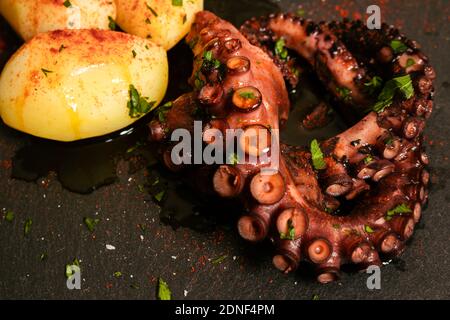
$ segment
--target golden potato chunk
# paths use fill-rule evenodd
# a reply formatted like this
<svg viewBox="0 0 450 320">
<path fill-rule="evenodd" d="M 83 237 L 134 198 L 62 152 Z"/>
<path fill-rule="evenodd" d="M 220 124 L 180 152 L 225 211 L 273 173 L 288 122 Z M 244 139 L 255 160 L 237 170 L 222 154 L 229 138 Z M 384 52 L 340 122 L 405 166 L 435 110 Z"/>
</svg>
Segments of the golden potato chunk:
<svg viewBox="0 0 450 320">
<path fill-rule="evenodd" d="M 168 62 L 165 50 L 151 41 L 124 33 L 102 30 L 63 30 L 39 34 L 19 49 L 8 62 L 3 71 L 0 80 L 0 114 L 4 122 L 11 127 L 36 136 L 61 141 L 70 141 L 103 135 L 124 128 L 159 104 L 165 94 L 168 82 Z"/>
</svg>

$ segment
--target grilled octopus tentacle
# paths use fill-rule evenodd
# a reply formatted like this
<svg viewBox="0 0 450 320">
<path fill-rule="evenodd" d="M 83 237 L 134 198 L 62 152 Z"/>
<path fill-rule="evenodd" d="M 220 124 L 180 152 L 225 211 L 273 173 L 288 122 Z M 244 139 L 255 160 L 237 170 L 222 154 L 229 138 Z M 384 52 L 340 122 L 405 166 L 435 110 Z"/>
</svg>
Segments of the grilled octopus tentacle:
<svg viewBox="0 0 450 320">
<path fill-rule="evenodd" d="M 423 204 L 427 201 L 427 186 L 430 174 L 423 168 L 429 161 L 422 147 L 422 133 L 425 122 L 432 110 L 432 102 L 434 71 L 415 43 L 409 41 L 392 28 L 385 26 L 381 30 L 367 30 L 360 22 L 324 23 L 317 24 L 289 15 L 278 14 L 259 19 L 253 19 L 244 24 L 240 32 L 229 23 L 204 10 L 198 14 L 187 40 L 195 54 L 194 71 L 190 81 L 195 90 L 176 99 L 163 121 L 155 120 L 150 124 L 152 141 L 167 141 L 173 129 L 182 128 L 193 131 L 193 120 L 204 120 L 203 144 L 208 146 L 233 140 L 245 150 L 245 155 L 260 155 L 263 150 L 269 155 L 269 162 L 279 156 L 279 170 L 271 175 L 263 174 L 262 169 L 268 167 L 268 162 L 247 163 L 243 161 L 213 166 L 203 189 L 221 197 L 241 199 L 247 211 L 238 220 L 238 230 L 241 236 L 250 241 L 259 241 L 269 237 L 277 249 L 272 261 L 275 267 L 284 272 L 295 270 L 303 259 L 315 265 L 318 281 L 325 284 L 338 278 L 342 264 L 351 263 L 363 268 L 381 264 L 380 256 L 395 256 L 402 252 L 420 217 Z M 272 150 L 270 140 L 278 140 L 277 131 L 288 118 L 290 104 L 283 76 L 292 84 L 292 76 L 282 68 L 287 65 L 272 50 L 275 42 L 282 38 L 286 46 L 308 61 L 324 84 L 334 95 L 344 108 L 362 111 L 371 106 L 376 100 L 365 84 L 378 74 L 387 80 L 399 75 L 410 74 L 415 92 L 408 100 L 397 94 L 390 105 L 380 112 L 370 112 L 352 127 L 335 137 L 321 143 L 326 169 L 314 170 L 310 150 L 281 144 L 279 150 Z M 183 170 L 170 155 L 172 146 L 162 142 L 162 159 L 171 170 Z M 407 47 L 400 53 L 393 52 L 390 42 L 397 39 Z M 343 201 L 352 203 L 354 207 L 343 215 L 329 214 L 340 211 Z M 242 136 L 230 137 L 227 129 L 242 129 Z M 249 145 L 244 138 L 256 138 L 258 145 Z M 367 59 L 359 57 L 372 51 L 376 55 Z M 199 170 L 198 166 L 187 166 L 186 170 Z M 346 88 L 346 97 L 342 93 L 342 88 Z"/>
</svg>

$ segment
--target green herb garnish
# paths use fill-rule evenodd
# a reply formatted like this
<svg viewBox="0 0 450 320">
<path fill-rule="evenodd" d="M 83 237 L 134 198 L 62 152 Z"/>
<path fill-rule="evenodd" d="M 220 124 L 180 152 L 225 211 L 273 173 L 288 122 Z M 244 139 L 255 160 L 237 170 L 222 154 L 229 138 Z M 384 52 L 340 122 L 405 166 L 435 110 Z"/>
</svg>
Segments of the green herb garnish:
<svg viewBox="0 0 450 320">
<path fill-rule="evenodd" d="M 228 259 L 228 255 L 223 255 L 219 257 L 212 260 L 211 263 L 214 264 L 219 264 L 223 262 L 227 257 Z"/>
<path fill-rule="evenodd" d="M 375 92 L 382 86 L 383 80 L 382 78 L 378 76 L 374 76 L 371 80 L 363 84 L 368 88 L 369 94 L 373 94 Z"/>
<path fill-rule="evenodd" d="M 183 6 L 183 0 L 172 0 L 172 5 L 175 6 Z"/>
<path fill-rule="evenodd" d="M 245 99 L 254 99 L 256 98 L 253 92 L 241 92 L 240 94 L 239 92 L 239 96 Z"/>
<path fill-rule="evenodd" d="M 48 255 L 46 253 L 42 253 L 39 258 L 40 258 L 41 261 L 43 261 L 47 259 Z"/>
<path fill-rule="evenodd" d="M 203 62 L 201 68 L 201 70 L 207 73 L 208 73 L 214 70 L 222 68 L 222 64 L 218 59 L 214 58 L 213 53 L 212 51 L 205 51 L 203 55 Z"/>
<path fill-rule="evenodd" d="M 311 151 L 313 165 L 316 170 L 322 170 L 326 168 L 326 164 L 324 160 L 324 156 L 320 148 L 320 146 L 317 140 L 315 138 L 311 143 L 310 151 Z"/>
<path fill-rule="evenodd" d="M 409 57 L 406 63 L 406 66 L 407 68 L 412 66 L 416 64 L 415 63 L 414 59 L 410 58 Z"/>
<path fill-rule="evenodd" d="M 336 87 L 336 91 L 340 97 L 341 98 L 345 101 L 347 101 L 351 100 L 352 97 L 351 96 L 352 91 L 349 89 L 345 87 Z"/>
<path fill-rule="evenodd" d="M 285 42 L 284 38 L 280 38 L 280 39 L 276 41 L 275 46 L 275 54 L 280 58 L 284 60 L 288 57 L 288 51 L 285 46 Z"/>
<path fill-rule="evenodd" d="M 31 218 L 29 218 L 25 221 L 24 228 L 24 234 L 26 237 L 30 233 L 32 224 L 33 222 Z"/>
<path fill-rule="evenodd" d="M 400 76 L 392 79 L 387 82 L 384 87 L 380 94 L 379 94 L 377 103 L 374 105 L 373 110 L 376 112 L 382 112 L 386 107 L 390 106 L 393 102 L 394 97 L 397 91 L 400 91 L 406 99 L 411 98 L 414 94 L 414 89 L 410 75 L 406 75 L 404 76 Z"/>
<path fill-rule="evenodd" d="M 156 11 L 146 3 L 147 8 L 148 8 L 155 17 L 158 17 L 158 15 Z"/>
<path fill-rule="evenodd" d="M 117 24 L 115 20 L 110 16 L 108 16 L 109 23 L 108 27 L 109 25 L 109 29 L 115 31 L 113 30 L 117 30 Z"/>
<path fill-rule="evenodd" d="M 5 220 L 9 222 L 12 222 L 14 219 L 15 215 L 13 211 L 9 210 L 7 212 L 6 210 L 5 216 Z"/>
<path fill-rule="evenodd" d="M 281 232 L 280 235 L 280 239 L 293 240 L 295 239 L 295 229 L 292 223 L 292 219 L 288 219 L 287 224 L 288 228 L 288 232 L 286 233 Z"/>
<path fill-rule="evenodd" d="M 118 278 L 122 277 L 122 273 L 119 271 L 115 272 L 114 272 L 113 276 L 117 278 Z"/>
<path fill-rule="evenodd" d="M 401 53 L 405 52 L 408 48 L 402 41 L 398 40 L 392 40 L 390 43 L 390 47 L 393 49 L 394 53 L 398 54 Z"/>
<path fill-rule="evenodd" d="M 368 233 L 373 233 L 374 231 L 370 226 L 366 225 L 364 227 L 365 232 Z"/>
<path fill-rule="evenodd" d="M 134 50 L 132 50 L 133 59 L 134 58 L 138 55 L 137 54 L 135 50 Z"/>
<path fill-rule="evenodd" d="M 68 8 L 72 6 L 71 2 L 68 0 L 67 0 L 62 4 L 67 8 Z"/>
<path fill-rule="evenodd" d="M 72 267 L 76 266 L 76 267 L 80 268 L 80 266 L 79 262 L 77 258 L 75 258 L 72 263 L 68 264 L 66 264 L 65 270 L 65 274 L 67 278 L 69 278 L 76 272 L 72 270 Z"/>
<path fill-rule="evenodd" d="M 168 102 L 156 109 L 156 114 L 160 122 L 165 122 L 167 114 L 172 107 L 173 106 L 173 102 Z"/>
<path fill-rule="evenodd" d="M 46 78 L 49 73 L 53 73 L 53 71 L 42 68 L 41 69 L 41 70 L 44 74 Z"/>
<path fill-rule="evenodd" d="M 158 279 L 158 283 L 157 298 L 160 300 L 171 300 L 171 292 L 169 287 L 167 283 L 161 278 Z"/>
<path fill-rule="evenodd" d="M 364 158 L 364 162 L 365 164 L 369 164 L 374 160 L 372 156 L 369 155 Z"/>
<path fill-rule="evenodd" d="M 164 190 L 160 192 L 155 195 L 154 196 L 155 200 L 158 200 L 156 201 L 161 202 L 163 200 L 165 193 L 165 191 Z"/>
<path fill-rule="evenodd" d="M 86 217 L 83 219 L 84 223 L 90 232 L 92 232 L 94 231 L 96 226 L 100 221 L 100 219 L 95 219 L 87 217 Z"/>
<path fill-rule="evenodd" d="M 127 102 L 127 106 L 129 110 L 129 116 L 132 118 L 138 118 L 146 114 L 150 111 L 152 110 L 156 103 L 156 101 L 150 101 L 150 102 L 144 97 L 142 97 L 135 87 L 132 85 L 130 85 L 129 90 L 130 99 L 128 103 Z"/>
<path fill-rule="evenodd" d="M 228 159 L 228 163 L 232 165 L 237 165 L 239 162 L 239 158 L 237 154 L 235 153 L 231 153 L 233 154 L 230 154 Z"/>
<path fill-rule="evenodd" d="M 59 49 L 59 52 L 61 52 L 65 49 L 68 47 L 65 47 L 62 43 L 61 45 Z"/>
<path fill-rule="evenodd" d="M 318 294 L 314 294 L 312 297 L 312 300 L 320 300 L 320 298 Z"/>
<path fill-rule="evenodd" d="M 413 211 L 405 204 L 401 204 L 392 209 L 387 212 L 387 216 L 386 220 L 391 220 L 393 216 L 394 216 L 397 214 L 409 213 Z"/>
<path fill-rule="evenodd" d="M 299 8 L 296 12 L 296 15 L 300 17 L 303 17 L 304 16 L 306 12 L 303 8 Z"/>
</svg>

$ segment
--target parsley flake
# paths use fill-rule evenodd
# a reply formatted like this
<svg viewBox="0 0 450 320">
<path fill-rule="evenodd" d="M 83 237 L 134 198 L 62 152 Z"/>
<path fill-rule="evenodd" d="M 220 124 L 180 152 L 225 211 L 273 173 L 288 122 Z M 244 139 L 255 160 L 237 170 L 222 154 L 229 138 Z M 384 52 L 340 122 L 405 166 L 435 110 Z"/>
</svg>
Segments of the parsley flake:
<svg viewBox="0 0 450 320">
<path fill-rule="evenodd" d="M 326 164 L 324 160 L 324 156 L 320 148 L 320 146 L 317 140 L 315 139 L 311 142 L 311 146 L 310 149 L 312 157 L 313 165 L 316 170 L 322 170 L 326 168 Z"/>
<path fill-rule="evenodd" d="M 280 38 L 280 39 L 276 41 L 275 46 L 275 54 L 280 58 L 283 60 L 286 60 L 288 56 L 288 51 L 285 46 L 285 42 L 284 38 Z"/>
<path fill-rule="evenodd" d="M 69 0 L 65 0 L 67 1 L 64 1 L 63 5 L 67 8 L 71 7 L 72 5 L 70 1 Z"/>
<path fill-rule="evenodd" d="M 368 233 L 373 233 L 374 231 L 370 226 L 366 225 L 364 227 L 365 232 Z"/>
<path fill-rule="evenodd" d="M 295 238 L 295 229 L 292 223 L 292 219 L 288 219 L 287 224 L 288 228 L 288 232 L 287 233 L 281 232 L 280 235 L 280 239 L 290 240 L 294 240 Z"/>
<path fill-rule="evenodd" d="M 31 218 L 29 218 L 25 221 L 24 228 L 24 234 L 26 237 L 30 233 L 32 224 L 33 222 Z"/>
<path fill-rule="evenodd" d="M 394 53 L 398 54 L 401 53 L 405 52 L 408 48 L 402 41 L 398 40 L 392 40 L 390 43 L 390 47 L 393 49 Z"/>
<path fill-rule="evenodd" d="M 390 80 L 386 83 L 378 97 L 377 103 L 373 106 L 373 110 L 378 113 L 384 111 L 384 109 L 392 104 L 396 92 L 400 91 L 405 98 L 407 99 L 411 98 L 414 94 L 414 89 L 410 75 L 396 77 Z"/>
<path fill-rule="evenodd" d="M 114 31 L 117 30 L 117 24 L 115 20 L 110 16 L 108 16 L 109 23 L 108 27 L 109 25 L 109 29 Z"/>
<path fill-rule="evenodd" d="M 44 74 L 46 78 L 49 73 L 53 73 L 53 71 L 42 68 L 41 69 L 41 70 Z"/>
<path fill-rule="evenodd" d="M 175 6 L 183 6 L 183 0 L 172 0 L 172 5 Z"/>
<path fill-rule="evenodd" d="M 401 204 L 392 209 L 387 212 L 387 220 L 391 220 L 395 215 L 405 213 L 409 213 L 413 211 L 405 204 Z"/>
<path fill-rule="evenodd" d="M 83 219 L 84 223 L 90 232 L 92 232 L 94 231 L 96 226 L 100 221 L 100 219 L 95 219 L 87 217 L 86 217 Z"/>
<path fill-rule="evenodd" d="M 12 222 L 14 219 L 15 215 L 13 211 L 9 210 L 7 212 L 6 210 L 5 216 L 5 220 L 9 222 Z"/>
<path fill-rule="evenodd" d="M 171 292 L 169 287 L 167 283 L 160 277 L 158 280 L 158 284 L 157 297 L 159 300 L 171 300 Z"/>
<path fill-rule="evenodd" d="M 156 101 L 150 101 L 150 102 L 144 97 L 142 97 L 135 87 L 132 85 L 130 85 L 129 90 L 130 99 L 127 104 L 127 106 L 129 110 L 129 116 L 132 118 L 138 118 L 146 114 L 151 111 L 154 107 L 156 103 Z"/>
</svg>

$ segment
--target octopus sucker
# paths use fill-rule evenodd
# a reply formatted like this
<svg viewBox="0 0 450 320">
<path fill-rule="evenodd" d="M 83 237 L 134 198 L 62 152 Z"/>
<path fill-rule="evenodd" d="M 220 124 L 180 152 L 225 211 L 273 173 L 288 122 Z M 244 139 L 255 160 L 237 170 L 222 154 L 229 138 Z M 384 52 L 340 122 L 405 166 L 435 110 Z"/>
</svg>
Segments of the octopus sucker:
<svg viewBox="0 0 450 320">
<path fill-rule="evenodd" d="M 423 148 L 423 133 L 426 122 L 432 112 L 435 72 L 417 43 L 409 40 L 396 29 L 384 24 L 380 30 L 369 30 L 359 21 L 325 22 L 317 23 L 287 14 L 276 14 L 247 21 L 240 30 L 208 11 L 198 13 L 187 40 L 194 54 L 194 70 L 189 82 L 194 89 L 175 100 L 162 116 L 150 122 L 150 140 L 157 142 L 163 162 L 172 170 L 197 180 L 210 195 L 239 201 L 244 209 L 237 223 L 238 233 L 246 240 L 256 242 L 269 239 L 275 248 L 272 262 L 283 274 L 293 271 L 306 261 L 313 265 L 319 283 L 328 283 L 338 279 L 343 264 L 352 264 L 363 270 L 372 265 L 381 265 L 382 259 L 394 257 L 402 253 L 423 213 L 422 209 L 428 198 L 429 172 L 424 168 L 430 162 Z M 298 83 L 291 68 L 297 58 L 307 62 L 326 88 L 333 94 L 340 109 L 361 115 L 359 121 L 337 136 L 318 143 L 320 167 L 316 163 L 318 155 L 310 148 L 280 144 L 277 132 L 289 118 L 290 102 L 287 88 Z M 194 130 L 193 120 L 203 121 L 202 144 L 208 147 L 234 142 L 243 152 L 242 159 L 233 154 L 233 159 L 220 164 L 177 165 L 170 155 L 174 147 L 169 138 L 175 129 Z M 265 174 L 275 156 L 280 161 L 275 173 Z M 248 157 L 266 155 L 255 162 L 247 162 Z M 241 130 L 241 136 L 230 135 L 229 129 Z M 191 160 L 194 154 L 189 153 L 175 156 Z"/>
</svg>

